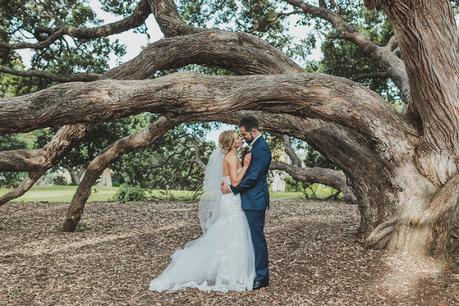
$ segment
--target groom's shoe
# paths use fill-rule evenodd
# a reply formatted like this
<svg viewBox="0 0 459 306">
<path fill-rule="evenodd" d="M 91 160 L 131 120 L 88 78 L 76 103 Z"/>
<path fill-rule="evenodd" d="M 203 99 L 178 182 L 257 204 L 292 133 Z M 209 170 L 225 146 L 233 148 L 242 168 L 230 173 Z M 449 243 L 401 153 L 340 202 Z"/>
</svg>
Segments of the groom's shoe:
<svg viewBox="0 0 459 306">
<path fill-rule="evenodd" d="M 264 279 L 266 280 L 260 281 L 255 281 L 253 285 L 253 290 L 259 289 L 265 287 L 267 287 L 269 284 L 269 278 Z"/>
</svg>

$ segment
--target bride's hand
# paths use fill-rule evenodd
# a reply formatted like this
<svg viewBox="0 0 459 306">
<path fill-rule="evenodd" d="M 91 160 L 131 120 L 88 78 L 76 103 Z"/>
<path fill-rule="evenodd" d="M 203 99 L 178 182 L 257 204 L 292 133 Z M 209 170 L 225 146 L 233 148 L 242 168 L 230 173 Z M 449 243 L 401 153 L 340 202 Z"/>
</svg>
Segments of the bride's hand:
<svg viewBox="0 0 459 306">
<path fill-rule="evenodd" d="M 249 153 L 245 155 L 244 160 L 244 167 L 246 167 L 247 168 L 250 164 L 252 156 L 251 153 Z"/>
</svg>

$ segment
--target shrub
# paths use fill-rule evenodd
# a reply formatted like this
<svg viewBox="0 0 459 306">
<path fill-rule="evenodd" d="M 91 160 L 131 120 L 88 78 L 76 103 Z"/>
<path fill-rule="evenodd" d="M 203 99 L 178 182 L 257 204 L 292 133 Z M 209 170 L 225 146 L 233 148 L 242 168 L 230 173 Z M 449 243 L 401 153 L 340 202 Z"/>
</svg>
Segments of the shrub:
<svg viewBox="0 0 459 306">
<path fill-rule="evenodd" d="M 59 175 L 52 178 L 52 183 L 55 185 L 67 185 L 67 181 L 64 176 Z"/>
<path fill-rule="evenodd" d="M 118 189 L 114 197 L 116 201 L 135 201 L 146 200 L 147 196 L 146 198 L 144 191 L 141 187 L 124 184 L 122 184 Z"/>
</svg>

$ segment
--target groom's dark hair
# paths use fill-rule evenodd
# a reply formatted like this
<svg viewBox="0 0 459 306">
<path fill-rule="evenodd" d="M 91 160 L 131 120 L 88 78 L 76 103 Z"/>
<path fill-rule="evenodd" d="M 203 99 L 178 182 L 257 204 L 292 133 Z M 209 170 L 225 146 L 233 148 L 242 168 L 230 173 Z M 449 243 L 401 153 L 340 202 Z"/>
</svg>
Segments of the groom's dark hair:
<svg viewBox="0 0 459 306">
<path fill-rule="evenodd" d="M 249 132 L 253 130 L 254 128 L 259 129 L 259 124 L 256 118 L 252 116 L 247 116 L 245 117 L 241 118 L 239 126 L 242 127 L 244 127 Z"/>
</svg>

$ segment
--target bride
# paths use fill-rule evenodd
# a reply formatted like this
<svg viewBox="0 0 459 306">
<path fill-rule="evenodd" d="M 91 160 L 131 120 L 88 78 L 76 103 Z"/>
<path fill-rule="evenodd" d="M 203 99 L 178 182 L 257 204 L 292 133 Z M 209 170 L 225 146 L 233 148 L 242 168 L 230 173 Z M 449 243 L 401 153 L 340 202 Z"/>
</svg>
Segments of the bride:
<svg viewBox="0 0 459 306">
<path fill-rule="evenodd" d="M 163 272 L 150 283 L 149 290 L 155 291 L 174 290 L 185 288 L 196 288 L 207 291 L 252 290 L 255 273 L 255 263 L 254 252 L 247 220 L 241 205 L 240 194 L 235 195 L 231 193 L 223 195 L 220 190 L 220 183 L 223 179 L 228 184 L 237 186 L 244 176 L 250 163 L 251 155 L 246 155 L 243 167 L 237 156 L 237 150 L 242 144 L 242 140 L 236 131 L 230 130 L 219 134 L 219 145 L 212 153 L 206 168 L 204 184 L 204 193 L 199 203 L 199 217 L 203 235 L 197 239 L 189 242 L 181 249 L 176 250 L 171 256 L 171 262 Z"/>
</svg>

